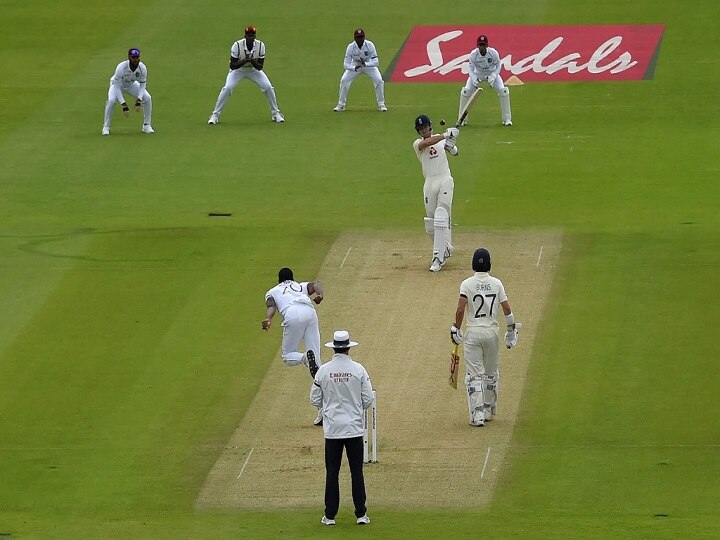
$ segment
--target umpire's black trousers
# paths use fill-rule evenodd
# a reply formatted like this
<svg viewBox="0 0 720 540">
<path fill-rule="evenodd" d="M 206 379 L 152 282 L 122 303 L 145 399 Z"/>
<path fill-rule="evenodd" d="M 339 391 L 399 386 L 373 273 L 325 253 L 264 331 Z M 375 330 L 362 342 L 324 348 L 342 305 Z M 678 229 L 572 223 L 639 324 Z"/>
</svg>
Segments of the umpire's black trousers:
<svg viewBox="0 0 720 540">
<path fill-rule="evenodd" d="M 325 516 L 330 519 L 334 519 L 338 511 L 340 499 L 339 486 L 339 475 L 342 459 L 343 449 L 345 447 L 351 474 L 352 496 L 355 509 L 354 512 L 356 517 L 363 517 L 366 513 L 366 495 L 363 471 L 363 436 L 353 438 L 341 439 L 325 439 L 326 484 L 325 489 Z"/>
</svg>

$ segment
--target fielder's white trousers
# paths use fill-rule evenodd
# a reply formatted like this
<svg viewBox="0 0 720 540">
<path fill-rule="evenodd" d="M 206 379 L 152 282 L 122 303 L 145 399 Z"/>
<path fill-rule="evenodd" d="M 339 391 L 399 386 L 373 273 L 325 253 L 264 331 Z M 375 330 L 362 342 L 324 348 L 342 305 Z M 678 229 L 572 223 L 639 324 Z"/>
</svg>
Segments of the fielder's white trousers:
<svg viewBox="0 0 720 540">
<path fill-rule="evenodd" d="M 225 86 L 221 89 L 212 114 L 220 115 L 227 101 L 234 89 L 243 79 L 247 78 L 257 85 L 266 96 L 272 116 L 280 112 L 274 88 L 264 71 L 253 69 L 241 69 L 230 70 L 226 78 Z"/>
<path fill-rule="evenodd" d="M 345 106 L 350 88 L 355 79 L 362 74 L 367 75 L 372 81 L 374 88 L 376 100 L 378 107 L 385 105 L 384 90 L 384 83 L 380 71 L 377 67 L 363 67 L 358 70 L 346 70 L 341 77 L 339 94 L 338 105 Z"/>
<path fill-rule="evenodd" d="M 136 80 L 128 85 L 124 85 L 120 87 L 112 85 L 112 80 L 108 92 L 108 98 L 105 105 L 104 122 L 103 127 L 110 128 L 113 110 L 116 103 L 121 103 L 125 101 L 123 94 L 124 92 L 142 100 L 143 116 L 143 123 L 150 125 L 152 122 L 152 98 L 147 89 L 142 90 L 140 84 Z M 129 103 L 128 106 L 132 108 L 135 103 Z"/>
</svg>

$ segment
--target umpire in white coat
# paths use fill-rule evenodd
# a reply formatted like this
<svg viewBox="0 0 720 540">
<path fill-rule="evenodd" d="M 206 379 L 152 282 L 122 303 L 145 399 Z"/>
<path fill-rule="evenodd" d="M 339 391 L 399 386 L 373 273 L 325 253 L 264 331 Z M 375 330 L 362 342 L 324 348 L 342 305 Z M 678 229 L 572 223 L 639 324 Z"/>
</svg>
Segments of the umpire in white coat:
<svg viewBox="0 0 720 540">
<path fill-rule="evenodd" d="M 370 522 L 366 512 L 366 495 L 363 472 L 363 421 L 365 412 L 373 402 L 373 388 L 368 374 L 364 367 L 348 355 L 349 349 L 359 344 L 350 340 L 349 332 L 343 330 L 334 331 L 333 341 L 324 345 L 333 349 L 335 353 L 330 361 L 322 365 L 316 374 L 310 393 L 310 402 L 322 410 L 325 448 L 326 481 L 324 502 L 325 512 L 321 522 L 326 525 L 334 525 L 340 499 L 339 486 L 339 475 L 342 459 L 343 447 L 346 452 L 351 475 L 352 496 L 358 525 L 362 525 Z"/>
</svg>

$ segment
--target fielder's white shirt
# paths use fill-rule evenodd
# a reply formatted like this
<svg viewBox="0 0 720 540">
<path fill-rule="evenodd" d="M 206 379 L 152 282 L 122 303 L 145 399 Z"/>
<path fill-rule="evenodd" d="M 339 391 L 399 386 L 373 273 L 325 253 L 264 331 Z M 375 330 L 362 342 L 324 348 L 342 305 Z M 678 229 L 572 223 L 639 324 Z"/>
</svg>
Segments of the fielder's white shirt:
<svg viewBox="0 0 720 540">
<path fill-rule="evenodd" d="M 139 83 L 144 90 L 147 79 L 147 69 L 145 65 L 141 60 L 135 70 L 131 69 L 129 60 L 126 60 L 118 64 L 114 73 L 110 80 L 111 86 L 116 86 L 123 89 L 129 88 L 132 83 L 137 82 Z"/>
<path fill-rule="evenodd" d="M 478 48 L 476 48 L 470 53 L 469 60 L 469 73 L 479 79 L 486 79 L 490 74 L 494 73 L 499 74 L 501 67 L 499 54 L 496 49 L 489 47 L 488 46 L 485 57 L 481 54 Z"/>
<path fill-rule="evenodd" d="M 486 272 L 477 272 L 472 276 L 466 279 L 460 284 L 460 296 L 465 297 L 468 301 L 465 312 L 466 326 L 471 327 L 482 327 L 498 329 L 498 315 L 502 310 L 500 303 L 508 299 L 502 282 Z"/>
<path fill-rule="evenodd" d="M 237 41 L 231 46 L 231 56 L 242 60 L 247 58 L 256 59 L 265 59 L 265 44 L 261 41 L 257 39 L 254 40 L 252 49 L 248 49 L 247 40 L 244 38 Z M 248 70 L 255 69 L 251 63 L 246 63 L 238 69 L 243 70 Z"/>
<path fill-rule="evenodd" d="M 314 308 L 313 303 L 308 292 L 308 282 L 299 283 L 290 279 L 279 284 L 267 291 L 265 297 L 266 303 L 268 298 L 272 297 L 275 303 L 277 309 L 285 319 L 285 314 L 288 308 L 295 304 L 303 304 Z"/>
<path fill-rule="evenodd" d="M 369 408 L 373 400 L 373 389 L 368 373 L 360 363 L 356 362 L 348 355 L 336 353 L 329 362 L 322 365 L 316 374 L 315 379 L 310 391 L 310 400 L 313 405 L 322 409 L 324 437 L 328 439 L 339 439 L 363 436 L 363 423 L 364 411 Z"/>
<path fill-rule="evenodd" d="M 445 150 L 445 141 L 444 139 L 420 151 L 419 146 L 424 138 L 418 138 L 412 143 L 417 157 L 421 164 L 423 173 L 425 179 L 431 179 L 435 177 L 451 177 L 451 172 L 449 166 L 448 159 Z"/>
<path fill-rule="evenodd" d="M 344 61 L 344 69 L 354 71 L 355 67 L 359 65 L 363 65 L 360 60 L 364 61 L 364 65 L 367 67 L 376 67 L 380 64 L 375 46 L 371 41 L 365 39 L 362 47 L 358 47 L 357 43 L 354 41 L 347 46 Z"/>
</svg>

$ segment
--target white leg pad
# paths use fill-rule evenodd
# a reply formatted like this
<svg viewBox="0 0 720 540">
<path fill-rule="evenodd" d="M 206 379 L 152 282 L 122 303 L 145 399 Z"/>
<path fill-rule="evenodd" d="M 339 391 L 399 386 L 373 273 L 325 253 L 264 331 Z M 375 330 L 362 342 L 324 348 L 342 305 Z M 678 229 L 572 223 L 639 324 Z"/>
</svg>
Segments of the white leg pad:
<svg viewBox="0 0 720 540">
<path fill-rule="evenodd" d="M 434 227 L 433 242 L 433 257 L 437 257 L 442 265 L 449 253 L 450 239 L 450 221 L 449 214 L 446 208 L 440 206 L 435 210 L 433 222 Z"/>
<path fill-rule="evenodd" d="M 497 371 L 491 375 L 483 375 L 484 391 L 484 402 L 486 407 L 491 408 L 495 408 L 497 405 L 498 391 L 499 375 Z"/>
<path fill-rule="evenodd" d="M 511 110 L 509 94 L 509 90 L 507 87 L 503 87 L 500 92 L 498 92 L 502 117 L 503 122 L 511 121 Z"/>
<path fill-rule="evenodd" d="M 477 426 L 484 425 L 484 410 L 483 383 L 482 376 L 468 376 L 466 373 L 465 380 L 468 396 L 468 401 L 469 421 L 471 425 Z"/>
</svg>

